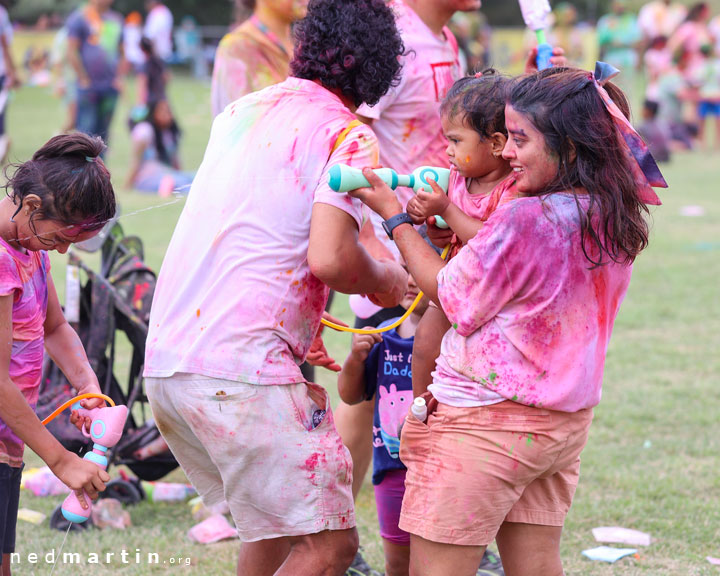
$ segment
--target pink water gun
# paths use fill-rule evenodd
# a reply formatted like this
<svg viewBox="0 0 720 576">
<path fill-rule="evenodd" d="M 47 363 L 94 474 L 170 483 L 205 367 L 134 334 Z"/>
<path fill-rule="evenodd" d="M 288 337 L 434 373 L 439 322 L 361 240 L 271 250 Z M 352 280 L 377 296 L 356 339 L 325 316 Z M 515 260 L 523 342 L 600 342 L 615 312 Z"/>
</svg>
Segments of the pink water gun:
<svg viewBox="0 0 720 576">
<path fill-rule="evenodd" d="M 43 421 L 43 425 L 50 421 L 72 403 L 72 410 L 76 410 L 83 418 L 87 416 L 91 419 L 90 432 L 86 431 L 85 427 L 81 428 L 83 435 L 92 439 L 94 443 L 92 451 L 85 454 L 84 459 L 91 461 L 104 470 L 108 467 L 107 451 L 118 443 L 121 438 L 128 414 L 127 406 L 117 405 L 107 396 L 96 394 L 83 394 L 62 405 Z M 80 523 L 84 522 L 90 517 L 92 510 L 92 503 L 87 493 L 82 491 L 88 508 L 83 508 L 77 496 L 73 490 L 66 498 L 61 507 L 62 514 L 69 522 Z M 80 404 L 80 400 L 89 397 L 101 397 L 109 402 L 110 406 L 87 409 Z"/>
</svg>

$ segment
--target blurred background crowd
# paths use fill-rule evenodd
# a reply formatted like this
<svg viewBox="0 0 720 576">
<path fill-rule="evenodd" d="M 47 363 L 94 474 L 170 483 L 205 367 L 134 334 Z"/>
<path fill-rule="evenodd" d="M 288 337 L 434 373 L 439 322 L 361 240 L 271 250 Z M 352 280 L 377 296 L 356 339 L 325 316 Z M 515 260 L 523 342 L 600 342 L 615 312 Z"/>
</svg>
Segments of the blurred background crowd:
<svg viewBox="0 0 720 576">
<path fill-rule="evenodd" d="M 133 104 L 128 123 L 133 147 L 126 185 L 140 190 L 161 191 L 163 178 L 171 173 L 175 188 L 191 181 L 192 175 L 181 172 L 176 152 L 182 119 L 175 119 L 166 93 L 171 71 L 213 81 L 211 109 L 215 115 L 230 99 L 284 78 L 292 48 L 290 35 L 275 34 L 272 23 L 269 32 L 254 0 L 211 0 L 201 3 L 184 0 L 86 0 L 22 0 L 0 0 L 0 82 L 0 157 L 7 158 L 13 127 L 5 131 L 4 114 L 12 90 L 22 84 L 48 87 L 48 91 L 66 103 L 66 117 L 57 125 L 57 131 L 74 129 L 100 134 L 111 143 L 109 128 L 118 96 L 124 92 L 124 79 L 132 75 Z M 549 43 L 563 47 L 570 63 L 590 69 L 597 58 L 609 62 L 622 71 L 618 81 L 634 103 L 634 121 L 659 161 L 668 161 L 674 150 L 698 148 L 720 149 L 720 4 L 655 0 L 645 3 L 628 0 L 576 0 L 552 3 L 553 12 Z M 519 73 L 534 36 L 523 28 L 519 9 L 515 3 L 488 3 L 479 12 L 457 13 L 450 25 L 458 39 L 467 71 L 493 66 L 507 73 Z M 228 78 L 237 76 L 237 70 L 228 67 L 238 42 L 253 42 L 253 25 L 271 40 L 271 61 L 252 69 L 258 62 L 245 65 L 242 86 L 227 86 Z M 285 25 L 289 31 L 294 16 L 288 13 Z"/>
</svg>

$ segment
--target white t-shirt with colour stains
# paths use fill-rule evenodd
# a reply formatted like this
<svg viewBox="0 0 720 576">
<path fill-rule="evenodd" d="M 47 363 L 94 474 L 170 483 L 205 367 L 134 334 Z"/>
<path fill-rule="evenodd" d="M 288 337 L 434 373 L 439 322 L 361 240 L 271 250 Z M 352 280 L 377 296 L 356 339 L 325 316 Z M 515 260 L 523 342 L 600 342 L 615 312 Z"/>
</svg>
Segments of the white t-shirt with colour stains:
<svg viewBox="0 0 720 576">
<path fill-rule="evenodd" d="M 335 95 L 313 82 L 289 77 L 286 81 L 246 96 L 229 105 L 214 121 L 207 150 L 174 233 L 160 273 L 151 314 L 146 357 L 145 377 L 168 377 L 179 371 L 256 384 L 283 384 L 304 381 L 299 368 L 316 333 L 328 295 L 328 287 L 310 273 L 307 257 L 313 203 L 327 203 L 349 214 L 361 226 L 362 210 L 360 202 L 328 188 L 328 169 L 339 162 L 361 167 L 378 162 L 378 145 L 371 129 L 363 124 L 352 129 L 333 154 L 333 145 L 355 117 Z"/>
</svg>

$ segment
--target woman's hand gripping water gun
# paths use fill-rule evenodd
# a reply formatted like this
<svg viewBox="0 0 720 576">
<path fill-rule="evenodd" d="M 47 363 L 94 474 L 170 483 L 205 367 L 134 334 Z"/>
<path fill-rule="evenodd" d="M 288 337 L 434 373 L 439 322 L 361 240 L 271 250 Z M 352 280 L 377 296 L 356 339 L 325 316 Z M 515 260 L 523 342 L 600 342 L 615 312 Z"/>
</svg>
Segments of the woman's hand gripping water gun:
<svg viewBox="0 0 720 576">
<path fill-rule="evenodd" d="M 429 193 L 435 192 L 447 197 L 450 169 L 428 166 L 417 167 L 411 174 L 399 174 L 393 170 L 388 168 L 373 169 L 374 174 L 378 176 L 391 190 L 395 190 L 399 186 L 412 188 L 417 195 L 422 192 Z M 361 170 L 341 164 L 330 167 L 328 187 L 338 192 L 348 192 L 363 187 L 367 187 L 371 185 Z M 442 228 L 448 227 L 440 215 L 435 215 L 436 225 Z"/>
</svg>

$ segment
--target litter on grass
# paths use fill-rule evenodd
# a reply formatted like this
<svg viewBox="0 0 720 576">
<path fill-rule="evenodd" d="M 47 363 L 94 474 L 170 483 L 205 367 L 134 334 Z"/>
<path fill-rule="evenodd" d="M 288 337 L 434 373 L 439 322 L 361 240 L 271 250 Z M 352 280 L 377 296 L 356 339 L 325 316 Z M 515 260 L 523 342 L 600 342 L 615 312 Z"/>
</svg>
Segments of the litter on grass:
<svg viewBox="0 0 720 576">
<path fill-rule="evenodd" d="M 626 556 L 632 555 L 637 553 L 637 549 L 627 548 L 614 548 L 606 546 L 602 546 L 582 551 L 583 555 L 592 560 L 608 562 L 609 563 L 613 563 Z"/>
<path fill-rule="evenodd" d="M 615 543 L 626 544 L 634 546 L 649 546 L 651 542 L 651 535 L 637 530 L 614 526 L 612 527 L 598 527 L 591 530 L 596 541 L 606 543 Z"/>
<path fill-rule="evenodd" d="M 38 511 L 33 510 L 25 508 L 20 508 L 18 511 L 18 519 L 38 525 L 42 523 L 45 519 L 46 515 Z"/>
<path fill-rule="evenodd" d="M 202 522 L 192 527 L 188 532 L 188 537 L 193 541 L 205 544 L 213 543 L 225 539 L 237 537 L 237 530 L 231 525 L 223 514 L 214 514 Z"/>
<path fill-rule="evenodd" d="M 708 556 L 706 558 L 709 563 L 713 565 L 720 566 L 720 558 L 717 558 Z"/>
<path fill-rule="evenodd" d="M 702 206 L 696 205 L 687 205 L 681 207 L 680 212 L 681 216 L 692 217 L 700 217 L 705 214 L 705 210 Z"/>
</svg>

